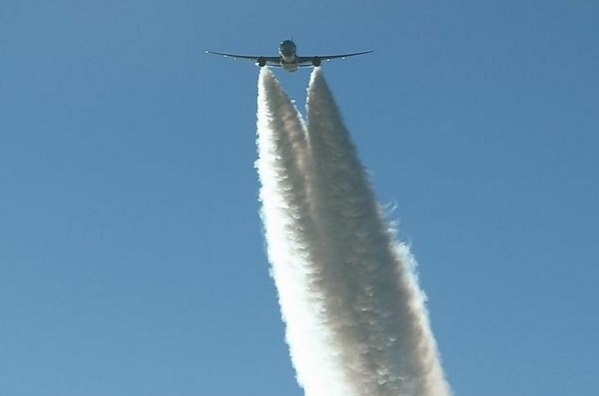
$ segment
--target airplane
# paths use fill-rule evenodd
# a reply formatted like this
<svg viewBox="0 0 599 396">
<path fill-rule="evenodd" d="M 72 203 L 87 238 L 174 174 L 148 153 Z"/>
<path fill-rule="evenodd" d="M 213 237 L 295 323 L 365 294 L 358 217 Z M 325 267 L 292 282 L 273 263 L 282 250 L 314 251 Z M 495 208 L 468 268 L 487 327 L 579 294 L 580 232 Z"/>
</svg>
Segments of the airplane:
<svg viewBox="0 0 599 396">
<path fill-rule="evenodd" d="M 236 59 L 246 59 L 254 62 L 260 67 L 269 66 L 280 67 L 289 72 L 293 72 L 297 70 L 301 67 L 317 67 L 321 66 L 322 61 L 329 61 L 333 59 L 344 59 L 349 57 L 371 53 L 372 51 L 367 51 L 355 53 L 327 56 L 297 56 L 296 52 L 297 48 L 295 43 L 291 40 L 283 40 L 279 46 L 279 56 L 271 57 L 237 55 L 210 51 L 206 51 L 207 54 L 219 55 Z"/>
</svg>

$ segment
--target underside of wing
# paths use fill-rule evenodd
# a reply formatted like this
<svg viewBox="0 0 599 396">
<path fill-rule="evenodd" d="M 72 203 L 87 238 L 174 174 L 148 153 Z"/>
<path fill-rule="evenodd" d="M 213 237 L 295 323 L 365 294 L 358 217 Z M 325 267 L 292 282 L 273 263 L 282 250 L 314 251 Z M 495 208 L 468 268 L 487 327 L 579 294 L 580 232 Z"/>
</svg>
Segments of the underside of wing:
<svg viewBox="0 0 599 396">
<path fill-rule="evenodd" d="M 221 56 L 228 58 L 231 58 L 235 60 L 240 59 L 248 60 L 260 65 L 261 66 L 267 65 L 272 66 L 280 66 L 280 57 L 273 57 L 253 56 L 241 55 L 224 53 L 218 52 L 206 51 L 207 54 L 211 54 Z"/>
<path fill-rule="evenodd" d="M 220 55 L 218 56 L 229 57 L 235 59 L 246 59 L 251 61 L 255 61 L 259 58 L 261 57 L 257 56 L 252 56 L 240 55 L 224 53 L 208 51 L 206 51 L 207 54 Z"/>
<path fill-rule="evenodd" d="M 321 55 L 304 57 L 298 57 L 299 65 L 302 66 L 319 66 L 322 61 L 329 61 L 335 59 L 345 59 L 351 57 L 371 53 L 374 51 L 366 51 L 362 52 L 352 53 L 347 54 L 331 55 L 327 55 L 319 56 Z"/>
</svg>

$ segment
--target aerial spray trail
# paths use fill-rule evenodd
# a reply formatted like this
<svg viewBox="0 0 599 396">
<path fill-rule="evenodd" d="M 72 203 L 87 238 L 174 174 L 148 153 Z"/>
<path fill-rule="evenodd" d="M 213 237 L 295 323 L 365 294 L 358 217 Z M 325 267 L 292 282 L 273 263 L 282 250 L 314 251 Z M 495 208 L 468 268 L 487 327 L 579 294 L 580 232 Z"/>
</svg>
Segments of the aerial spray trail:
<svg viewBox="0 0 599 396">
<path fill-rule="evenodd" d="M 330 281 L 336 285 L 335 299 L 339 312 L 332 313 L 342 320 L 332 321 L 337 335 L 343 342 L 341 347 L 346 369 L 351 372 L 350 378 L 361 395 L 447 395 L 451 393 L 442 371 L 436 343 L 430 330 L 424 295 L 418 287 L 413 260 L 407 248 L 395 240 L 393 232 L 381 214 L 363 167 L 320 69 L 315 69 L 312 74 L 308 91 L 308 131 L 314 170 L 312 197 L 315 215 L 322 230 L 320 240 L 325 248 L 321 257 L 317 257 L 334 275 Z"/>
<path fill-rule="evenodd" d="M 381 215 L 363 168 L 320 70 L 316 68 L 312 75 L 308 92 L 308 128 L 302 121 L 301 117 L 270 72 L 264 70 L 260 76 L 258 106 L 258 137 L 259 153 L 258 168 L 262 184 L 261 195 L 269 256 L 286 327 L 286 335 L 299 382 L 308 396 L 400 396 L 404 395 L 443 396 L 452 394 L 443 376 L 435 342 L 431 332 L 422 294 L 413 271 L 414 264 L 406 247 L 396 242 L 391 231 Z"/>
</svg>

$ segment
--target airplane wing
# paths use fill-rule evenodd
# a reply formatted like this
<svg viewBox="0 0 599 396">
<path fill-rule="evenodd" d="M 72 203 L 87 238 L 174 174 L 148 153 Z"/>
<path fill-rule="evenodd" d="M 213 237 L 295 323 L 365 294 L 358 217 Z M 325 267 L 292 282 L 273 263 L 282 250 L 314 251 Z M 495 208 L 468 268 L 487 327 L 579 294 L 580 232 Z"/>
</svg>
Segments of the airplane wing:
<svg viewBox="0 0 599 396">
<path fill-rule="evenodd" d="M 345 59 L 349 57 L 366 54 L 374 52 L 372 51 L 365 51 L 361 52 L 346 54 L 334 55 L 320 56 L 298 57 L 299 65 L 302 66 L 311 66 L 316 64 L 316 63 L 320 64 L 321 61 L 329 61 L 335 59 Z"/>
<path fill-rule="evenodd" d="M 233 58 L 234 60 L 241 59 L 252 61 L 258 64 L 264 62 L 265 65 L 274 66 L 280 67 L 280 57 L 273 57 L 253 56 L 239 55 L 223 53 L 218 52 L 206 51 L 207 54 L 219 55 L 220 56 Z"/>
</svg>

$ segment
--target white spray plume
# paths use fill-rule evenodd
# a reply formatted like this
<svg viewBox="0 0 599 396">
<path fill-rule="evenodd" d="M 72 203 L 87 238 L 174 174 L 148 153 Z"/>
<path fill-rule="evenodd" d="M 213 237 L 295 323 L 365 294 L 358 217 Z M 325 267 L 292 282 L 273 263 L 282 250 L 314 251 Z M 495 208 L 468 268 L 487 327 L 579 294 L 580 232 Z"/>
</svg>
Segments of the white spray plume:
<svg viewBox="0 0 599 396">
<path fill-rule="evenodd" d="M 262 186 L 260 195 L 269 257 L 286 328 L 286 337 L 299 381 L 307 396 L 447 396 L 452 394 L 442 370 L 436 344 L 431 332 L 423 294 L 418 286 L 413 260 L 407 248 L 394 239 L 393 232 L 381 214 L 363 168 L 320 69 L 314 69 L 308 91 L 308 127 L 271 73 L 265 69 L 260 74 L 258 104 L 258 135 L 259 157 L 257 164 Z"/>
</svg>

